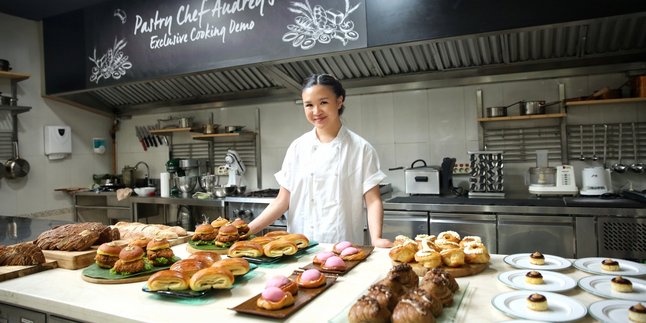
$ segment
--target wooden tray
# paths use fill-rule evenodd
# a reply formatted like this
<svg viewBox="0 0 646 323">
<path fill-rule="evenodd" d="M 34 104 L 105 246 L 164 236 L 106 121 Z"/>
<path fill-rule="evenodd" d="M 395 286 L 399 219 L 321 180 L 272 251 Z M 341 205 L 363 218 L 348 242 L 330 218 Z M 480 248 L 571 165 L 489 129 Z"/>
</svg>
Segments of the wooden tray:
<svg viewBox="0 0 646 323">
<path fill-rule="evenodd" d="M 15 278 L 26 276 L 35 273 L 46 270 L 57 268 L 57 261 L 53 260 L 46 260 L 46 262 L 42 264 L 29 266 L 0 266 L 0 282 Z"/>
<path fill-rule="evenodd" d="M 489 263 L 485 264 L 466 264 L 460 267 L 455 267 L 441 266 L 441 268 L 449 273 L 454 277 L 461 277 L 470 276 L 478 274 L 482 272 L 489 267 Z M 422 264 L 415 262 L 411 262 L 413 263 L 408 263 L 416 273 L 418 276 L 422 277 L 431 269 L 425 268 Z M 393 265 L 398 265 L 402 262 L 392 261 Z"/>
<path fill-rule="evenodd" d="M 340 275 L 344 275 L 368 257 L 374 249 L 374 246 L 354 246 L 362 249 L 368 255 L 363 260 L 351 261 L 345 261 L 346 265 L 347 265 L 346 270 L 341 271 L 325 269 L 321 268 L 321 266 L 317 264 L 312 263 L 300 268 L 305 270 L 310 269 L 316 269 L 324 273 L 330 273 Z"/>
<path fill-rule="evenodd" d="M 260 293 L 244 302 L 230 309 L 238 312 L 273 318 L 284 319 L 297 311 L 330 287 L 336 282 L 337 276 L 333 275 L 326 275 L 326 284 L 320 287 L 311 289 L 299 288 L 298 293 L 294 296 L 295 300 L 294 304 L 285 308 L 273 311 L 267 310 L 257 307 L 256 303 L 261 294 Z M 295 280 L 295 279 L 299 272 L 295 271 L 290 275 L 290 279 Z"/>
</svg>

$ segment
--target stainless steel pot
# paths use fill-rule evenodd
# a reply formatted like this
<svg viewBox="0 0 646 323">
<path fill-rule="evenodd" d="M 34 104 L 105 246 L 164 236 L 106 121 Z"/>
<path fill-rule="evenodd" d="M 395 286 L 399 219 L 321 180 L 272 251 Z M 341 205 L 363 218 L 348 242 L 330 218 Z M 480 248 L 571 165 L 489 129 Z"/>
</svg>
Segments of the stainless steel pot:
<svg viewBox="0 0 646 323">
<path fill-rule="evenodd" d="M 486 110 L 486 117 L 490 118 L 493 117 L 502 117 L 507 116 L 507 107 L 505 106 L 499 106 L 495 107 L 487 107 Z"/>
<path fill-rule="evenodd" d="M 559 101 L 555 101 L 547 103 L 543 99 L 539 101 L 520 101 L 520 115 L 532 115 L 545 114 L 546 108 L 547 107 L 561 102 Z"/>
</svg>

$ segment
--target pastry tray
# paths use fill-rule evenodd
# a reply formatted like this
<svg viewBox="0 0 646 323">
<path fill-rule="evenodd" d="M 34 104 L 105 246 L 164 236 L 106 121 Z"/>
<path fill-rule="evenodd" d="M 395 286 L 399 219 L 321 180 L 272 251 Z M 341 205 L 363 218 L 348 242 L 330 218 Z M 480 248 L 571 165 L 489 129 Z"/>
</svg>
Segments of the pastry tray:
<svg viewBox="0 0 646 323">
<path fill-rule="evenodd" d="M 342 271 L 338 270 L 325 269 L 321 268 L 321 266 L 317 264 L 312 263 L 300 268 L 304 270 L 311 269 L 316 269 L 322 272 L 340 275 L 344 275 L 363 261 L 369 256 L 374 249 L 374 246 L 356 246 L 357 248 L 361 248 L 367 255 L 365 259 L 353 261 L 349 260 L 345 262 L 347 266 L 345 270 Z"/>
<path fill-rule="evenodd" d="M 326 284 L 317 288 L 299 288 L 297 293 L 294 297 L 295 301 L 293 305 L 273 311 L 260 308 L 256 305 L 257 299 L 262 295 L 260 293 L 240 304 L 230 309 L 240 313 L 250 314 L 272 318 L 282 319 L 286 318 L 297 311 L 319 295 L 330 287 L 336 282 L 337 276 L 324 274 L 326 277 Z M 289 278 L 295 281 L 296 277 L 301 271 L 294 271 Z"/>
</svg>

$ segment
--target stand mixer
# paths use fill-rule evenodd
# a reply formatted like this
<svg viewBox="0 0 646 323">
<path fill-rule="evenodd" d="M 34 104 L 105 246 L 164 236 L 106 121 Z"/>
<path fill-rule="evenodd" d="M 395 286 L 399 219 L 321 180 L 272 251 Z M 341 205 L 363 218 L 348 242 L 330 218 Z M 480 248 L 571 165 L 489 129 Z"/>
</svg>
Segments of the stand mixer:
<svg viewBox="0 0 646 323">
<path fill-rule="evenodd" d="M 244 164 L 241 160 L 238 154 L 235 150 L 229 149 L 224 159 L 228 169 L 228 181 L 227 186 L 233 186 L 237 187 L 240 186 L 240 180 L 241 176 L 245 173 L 246 169 Z"/>
</svg>

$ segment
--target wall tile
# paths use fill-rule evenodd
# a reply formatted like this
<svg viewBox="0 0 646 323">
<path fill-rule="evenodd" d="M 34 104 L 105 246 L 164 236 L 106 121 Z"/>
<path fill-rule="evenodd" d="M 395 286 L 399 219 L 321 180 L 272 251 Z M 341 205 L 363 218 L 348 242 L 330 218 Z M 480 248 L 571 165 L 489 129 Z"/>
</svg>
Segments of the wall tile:
<svg viewBox="0 0 646 323">
<path fill-rule="evenodd" d="M 420 90 L 416 91 L 409 91 L 393 93 L 394 133 L 396 143 L 407 143 L 424 142 L 428 141 L 429 117 L 429 107 L 426 95 L 426 91 Z"/>
</svg>

